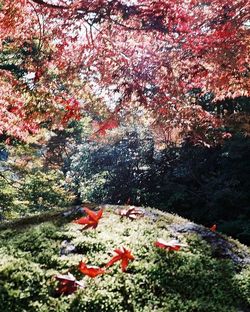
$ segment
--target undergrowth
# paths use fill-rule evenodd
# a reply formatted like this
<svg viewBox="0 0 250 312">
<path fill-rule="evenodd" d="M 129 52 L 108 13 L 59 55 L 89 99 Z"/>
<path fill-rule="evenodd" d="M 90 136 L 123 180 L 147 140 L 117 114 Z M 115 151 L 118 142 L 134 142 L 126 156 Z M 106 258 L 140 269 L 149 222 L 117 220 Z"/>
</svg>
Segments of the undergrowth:
<svg viewBox="0 0 250 312">
<path fill-rule="evenodd" d="M 178 234 L 178 237 L 172 237 L 168 226 L 173 222 L 185 222 L 179 218 L 166 215 L 159 216 L 156 220 L 147 216 L 137 220 L 122 219 L 110 209 L 106 209 L 102 218 L 96 230 L 80 231 L 81 226 L 67 221 L 49 222 L 27 228 L 6 230 L 0 232 L 0 299 L 2 312 L 29 312 L 33 311 L 46 312 L 50 311 L 67 312 L 92 311 L 113 312 L 126 311 L 145 312 L 149 311 L 166 312 L 170 311 L 193 312 L 222 312 L 247 311 L 250 295 L 250 268 L 243 268 L 240 272 L 230 260 L 214 258 L 209 244 L 203 240 L 196 234 Z M 110 258 L 114 249 L 122 246 L 129 248 L 135 257 L 134 261 L 129 263 L 127 272 L 123 273 L 117 264 L 110 268 L 108 273 L 92 279 L 83 275 L 76 269 L 80 260 L 88 261 L 90 265 L 104 266 Z M 57 282 L 54 277 L 57 274 L 63 274 L 68 272 L 74 274 L 79 280 L 83 280 L 85 287 L 68 296 L 57 296 L 55 292 Z M 157 238 L 171 239 L 176 238 L 190 246 L 177 252 L 168 252 L 153 246 Z M 71 252 L 66 252 L 63 246 L 72 246 Z"/>
</svg>

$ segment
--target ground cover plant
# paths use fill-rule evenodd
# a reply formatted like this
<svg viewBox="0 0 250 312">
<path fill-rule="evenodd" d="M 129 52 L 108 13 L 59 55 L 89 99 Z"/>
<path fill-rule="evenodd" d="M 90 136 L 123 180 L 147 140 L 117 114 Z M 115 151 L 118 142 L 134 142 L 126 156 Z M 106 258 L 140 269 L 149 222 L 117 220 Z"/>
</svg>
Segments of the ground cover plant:
<svg viewBox="0 0 250 312">
<path fill-rule="evenodd" d="M 217 231 L 198 226 L 196 232 L 182 230 L 190 226 L 190 222 L 177 216 L 162 213 L 156 210 L 144 209 L 143 213 L 132 219 L 126 216 L 120 207 L 105 206 L 102 217 L 95 229 L 90 228 L 82 230 L 85 225 L 78 224 L 71 221 L 83 217 L 83 212 L 62 216 L 38 225 L 20 226 L 15 229 L 1 231 L 0 299 L 4 311 L 116 311 L 237 311 L 246 311 L 249 304 L 249 254 L 247 248 L 240 244 L 222 237 Z M 60 282 L 57 277 L 61 278 L 70 273 L 81 283 L 82 287 L 78 287 L 70 294 L 60 290 Z M 130 251 L 134 258 L 127 262 L 124 270 L 120 267 L 121 263 L 115 254 L 112 262 L 112 252 L 116 249 L 120 250 L 124 247 Z M 84 268 L 92 269 L 92 265 L 106 270 L 105 274 L 96 274 L 94 278 Z M 221 240 L 230 246 L 228 253 L 222 253 L 223 243 L 216 244 Z M 172 240 L 171 246 L 159 246 Z M 174 242 L 178 239 L 181 246 L 177 247 L 178 243 Z M 81 273 L 80 267 L 85 274 Z"/>
</svg>

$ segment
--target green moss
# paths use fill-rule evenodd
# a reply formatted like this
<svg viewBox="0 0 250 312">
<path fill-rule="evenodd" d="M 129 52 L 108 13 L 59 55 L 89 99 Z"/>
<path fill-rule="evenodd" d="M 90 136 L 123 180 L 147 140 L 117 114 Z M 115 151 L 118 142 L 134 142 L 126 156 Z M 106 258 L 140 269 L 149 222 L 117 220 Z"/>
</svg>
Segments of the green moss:
<svg viewBox="0 0 250 312">
<path fill-rule="evenodd" d="M 82 226 L 68 222 L 57 225 L 50 222 L 20 230 L 12 231 L 8 230 L 0 232 L 0 299 L 3 311 L 9 312 L 56 311 L 60 312 L 73 311 L 96 311 L 109 312 L 130 311 L 141 312 L 154 311 L 161 312 L 192 311 L 205 312 L 209 311 L 224 312 L 237 311 L 246 307 L 249 303 L 249 286 L 250 276 L 248 268 L 237 273 L 233 263 L 229 260 L 214 258 L 209 244 L 200 238 L 198 234 L 178 234 L 178 238 L 183 242 L 188 244 L 189 248 L 174 252 L 167 252 L 154 246 L 154 242 L 158 238 L 171 239 L 173 234 L 169 231 L 170 222 L 177 223 L 185 223 L 185 220 L 174 216 L 161 214 L 156 221 L 150 217 L 146 217 L 133 221 L 126 219 L 122 219 L 110 208 L 106 207 L 104 214 L 96 230 L 79 231 Z M 83 276 L 77 270 L 77 264 L 82 259 L 87 260 L 89 264 L 103 266 L 112 256 L 111 251 L 122 246 L 132 249 L 135 260 L 129 263 L 127 273 L 122 273 L 118 263 L 111 267 L 108 273 L 93 279 Z M 55 297 L 56 282 L 53 275 L 67 272 L 71 272 L 85 283 L 85 288 L 69 296 Z M 61 250 L 63 240 L 75 247 L 73 252 L 62 255 Z"/>
<path fill-rule="evenodd" d="M 238 287 L 240 291 L 242 298 L 246 298 L 247 300 L 246 304 L 247 303 L 250 307 L 250 267 L 248 267 L 241 272 L 235 276 L 235 279 L 236 287 Z"/>
</svg>

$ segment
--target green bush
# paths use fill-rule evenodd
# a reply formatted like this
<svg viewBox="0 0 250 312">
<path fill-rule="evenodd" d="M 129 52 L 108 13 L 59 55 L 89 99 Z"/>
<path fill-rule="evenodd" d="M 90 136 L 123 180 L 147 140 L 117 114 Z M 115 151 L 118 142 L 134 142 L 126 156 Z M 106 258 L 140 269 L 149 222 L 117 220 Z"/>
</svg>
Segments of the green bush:
<svg viewBox="0 0 250 312">
<path fill-rule="evenodd" d="M 15 201 L 18 196 L 18 189 L 14 187 L 9 183 L 2 177 L 0 177 L 0 219 L 7 218 L 12 218 L 10 217 L 17 215 L 16 211 L 21 208 L 19 207 L 18 206 L 19 202 Z"/>
<path fill-rule="evenodd" d="M 234 135 L 220 146 L 211 147 L 195 146 L 187 142 L 177 146 L 169 146 L 164 149 L 158 149 L 149 130 L 134 127 L 134 128 L 124 126 L 119 129 L 123 134 L 108 142 L 86 140 L 77 146 L 69 161 L 69 170 L 67 174 L 72 182 L 72 187 L 83 201 L 114 204 L 123 204 L 128 203 L 143 206 L 153 206 L 165 211 L 179 214 L 207 226 L 216 223 L 221 230 L 226 228 L 232 228 L 236 219 L 238 220 L 237 231 L 226 231 L 225 233 L 233 236 L 248 244 L 250 243 L 249 226 L 246 230 L 246 223 L 250 224 L 249 204 L 250 200 L 249 158 L 250 144 L 249 138 L 239 134 Z"/>
<path fill-rule="evenodd" d="M 7 181 L 8 177 L 0 177 L 0 215 L 2 219 L 10 219 L 30 214 L 39 213 L 43 211 L 46 211 L 60 207 L 67 207 L 72 203 L 73 195 L 66 189 L 63 175 L 58 171 L 43 172 L 41 169 L 35 169 L 34 172 L 27 173 L 18 179 L 18 183 L 11 180 Z"/>
<path fill-rule="evenodd" d="M 67 188 L 65 178 L 61 170 L 57 167 L 53 169 L 49 169 L 44 163 L 42 152 L 43 146 L 32 144 L 22 144 L 17 142 L 11 146 L 6 146 L 0 143 L 0 219 L 11 219 L 54 209 L 67 206 L 72 203 L 74 196 Z"/>
<path fill-rule="evenodd" d="M 250 307 L 250 268 L 247 268 L 242 271 L 242 272 L 237 275 L 236 275 L 235 279 L 236 287 L 238 287 L 240 291 L 242 298 L 246 298 L 248 304 Z"/>
<path fill-rule="evenodd" d="M 53 170 L 48 172 L 36 171 L 27 175 L 20 189 L 20 196 L 27 201 L 27 210 L 30 212 L 36 212 L 47 211 L 56 207 L 64 207 L 69 205 L 72 200 L 72 196 L 66 188 L 64 188 L 64 178 L 62 174 L 58 171 Z"/>
<path fill-rule="evenodd" d="M 46 283 L 46 275 L 44 271 L 38 265 L 24 259 L 6 258 L 5 263 L 1 265 L 0 270 L 0 297 L 1 307 L 4 311 L 8 312 L 15 311 L 17 312 L 32 311 L 30 304 L 35 301 L 39 301 L 46 297 L 47 288 Z"/>
</svg>

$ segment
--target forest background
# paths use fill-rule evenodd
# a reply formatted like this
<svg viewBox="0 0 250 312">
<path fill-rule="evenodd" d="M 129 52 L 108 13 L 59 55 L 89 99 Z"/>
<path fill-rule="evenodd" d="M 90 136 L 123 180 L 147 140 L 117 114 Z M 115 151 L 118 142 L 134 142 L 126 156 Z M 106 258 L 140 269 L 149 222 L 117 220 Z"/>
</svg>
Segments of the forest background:
<svg viewBox="0 0 250 312">
<path fill-rule="evenodd" d="M 249 92 L 250 88 L 249 47 L 249 2 L 244 0 L 224 1 L 166 1 L 60 1 L 24 0 L 16 1 L 2 0 L 0 4 L 0 178 L 0 218 L 4 221 L 67 207 L 84 202 L 152 206 L 168 212 L 175 213 L 208 226 L 216 223 L 221 231 L 249 244 L 250 240 L 249 179 Z"/>
</svg>

